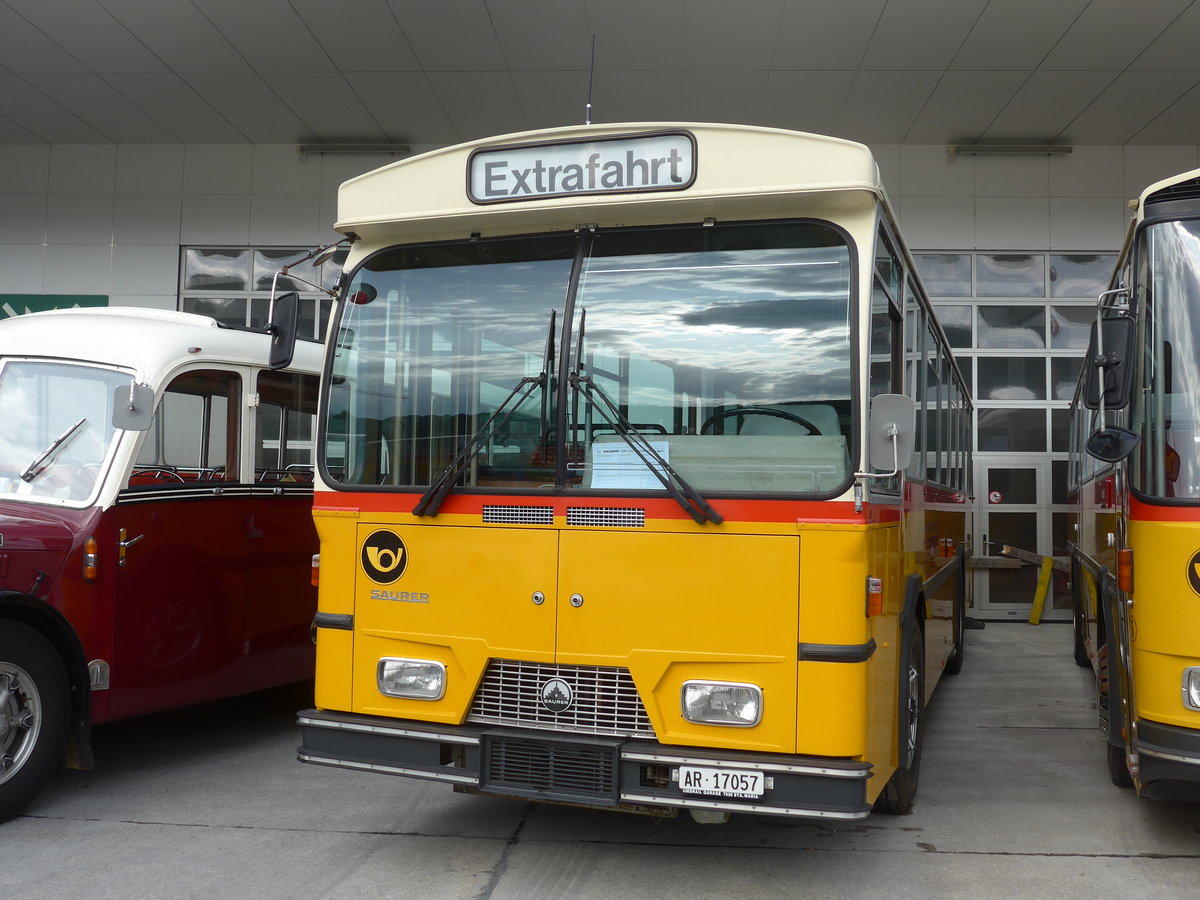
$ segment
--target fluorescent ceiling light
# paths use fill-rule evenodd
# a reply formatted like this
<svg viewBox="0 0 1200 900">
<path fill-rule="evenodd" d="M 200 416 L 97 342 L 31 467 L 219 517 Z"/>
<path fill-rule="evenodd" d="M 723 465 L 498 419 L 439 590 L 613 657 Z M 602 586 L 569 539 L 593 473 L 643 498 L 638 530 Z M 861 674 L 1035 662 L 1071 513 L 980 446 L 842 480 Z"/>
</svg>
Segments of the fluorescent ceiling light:
<svg viewBox="0 0 1200 900">
<path fill-rule="evenodd" d="M 344 143 L 332 144 L 300 144 L 297 149 L 300 154 L 314 153 L 329 154 L 382 153 L 407 154 L 411 152 L 410 145 L 404 144 L 378 143 Z"/>
<path fill-rule="evenodd" d="M 949 156 L 962 155 L 1059 155 L 1070 154 L 1073 149 L 1071 145 L 1045 143 L 1047 144 L 966 144 L 948 145 L 947 152 Z"/>
</svg>

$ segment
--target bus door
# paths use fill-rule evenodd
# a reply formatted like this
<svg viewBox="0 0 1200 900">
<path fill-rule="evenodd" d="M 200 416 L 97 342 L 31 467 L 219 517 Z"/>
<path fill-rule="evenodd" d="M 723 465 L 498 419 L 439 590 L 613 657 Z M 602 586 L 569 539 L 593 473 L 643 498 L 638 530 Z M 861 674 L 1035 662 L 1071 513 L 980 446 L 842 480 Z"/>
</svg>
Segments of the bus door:
<svg viewBox="0 0 1200 900">
<path fill-rule="evenodd" d="M 1028 618 L 1035 598 L 1040 574 L 1040 566 L 1001 554 L 1005 545 L 1043 556 L 1052 555 L 1049 515 L 1050 482 L 1048 461 L 1005 461 L 975 457 L 976 529 L 980 552 L 976 554 L 975 605 L 983 618 Z M 1055 608 L 1052 580 L 1045 601 L 1042 619 L 1066 619 L 1070 617 L 1069 601 L 1064 609 Z"/>
<path fill-rule="evenodd" d="M 244 690 L 252 690 L 291 679 L 311 678 L 314 656 L 310 632 L 317 596 L 311 582 L 311 558 L 318 544 L 312 516 L 314 426 L 319 384 L 318 376 L 264 369 L 255 374 L 256 405 L 252 408 L 253 432 L 253 485 L 245 529 L 248 545 L 241 588 L 245 599 L 243 625 L 247 651 Z"/>
<path fill-rule="evenodd" d="M 112 715 L 127 716 L 239 692 L 246 646 L 243 624 L 246 593 L 243 586 L 252 516 L 251 501 L 252 482 L 239 449 L 247 372 L 205 368 L 182 373 L 169 384 L 160 401 L 151 427 L 145 434 L 113 513 L 119 542 L 115 587 Z"/>
</svg>

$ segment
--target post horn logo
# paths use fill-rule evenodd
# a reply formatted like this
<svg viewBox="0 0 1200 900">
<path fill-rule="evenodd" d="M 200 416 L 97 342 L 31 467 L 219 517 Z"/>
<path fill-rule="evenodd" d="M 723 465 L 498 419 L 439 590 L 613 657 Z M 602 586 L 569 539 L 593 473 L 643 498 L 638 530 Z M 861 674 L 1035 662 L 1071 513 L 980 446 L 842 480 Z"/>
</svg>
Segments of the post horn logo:
<svg viewBox="0 0 1200 900">
<path fill-rule="evenodd" d="M 1187 576 L 1190 587 L 1197 595 L 1200 595 L 1200 551 L 1196 551 L 1191 558 L 1187 566 Z"/>
<path fill-rule="evenodd" d="M 360 557 L 362 568 L 369 578 L 379 584 L 390 584 L 399 579 L 405 570 L 407 563 L 407 552 L 404 544 L 400 537 L 390 530 L 382 529 L 371 533 L 363 543 Z"/>
</svg>

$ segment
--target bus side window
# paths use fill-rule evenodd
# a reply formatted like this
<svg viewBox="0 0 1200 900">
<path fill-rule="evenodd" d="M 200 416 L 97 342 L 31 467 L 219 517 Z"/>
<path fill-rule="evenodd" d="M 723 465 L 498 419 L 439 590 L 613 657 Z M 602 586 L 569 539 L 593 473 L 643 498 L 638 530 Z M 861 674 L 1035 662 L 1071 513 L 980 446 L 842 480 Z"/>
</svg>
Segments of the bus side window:
<svg viewBox="0 0 1200 900">
<path fill-rule="evenodd" d="M 256 388 L 259 398 L 255 419 L 254 448 L 255 481 L 311 482 L 313 478 L 315 424 L 319 379 L 312 375 L 264 370 L 257 375 Z"/>
<path fill-rule="evenodd" d="M 166 389 L 155 413 L 153 422 L 144 439 L 128 483 L 132 487 L 170 483 L 188 483 L 239 480 L 239 466 L 237 444 L 240 431 L 239 420 L 241 378 L 235 373 L 212 370 L 188 372 L 176 378 Z"/>
</svg>

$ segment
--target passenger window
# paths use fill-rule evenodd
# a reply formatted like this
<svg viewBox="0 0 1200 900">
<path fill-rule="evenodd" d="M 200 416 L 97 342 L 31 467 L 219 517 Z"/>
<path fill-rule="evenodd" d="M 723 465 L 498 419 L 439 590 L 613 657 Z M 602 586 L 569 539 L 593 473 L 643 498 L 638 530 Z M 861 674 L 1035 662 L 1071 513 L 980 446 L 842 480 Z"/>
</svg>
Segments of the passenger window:
<svg viewBox="0 0 1200 900">
<path fill-rule="evenodd" d="M 255 417 L 255 481 L 312 482 L 315 426 L 319 379 L 315 376 L 262 370 L 257 377 L 256 388 L 259 399 Z"/>
<path fill-rule="evenodd" d="M 235 373 L 213 370 L 201 370 L 180 375 L 167 388 L 159 404 L 150 428 L 144 439 L 128 483 L 130 487 L 176 483 L 235 481 L 239 479 L 238 443 L 241 378 Z"/>
</svg>

